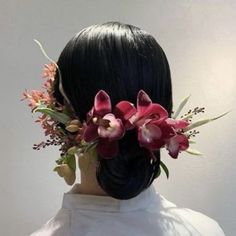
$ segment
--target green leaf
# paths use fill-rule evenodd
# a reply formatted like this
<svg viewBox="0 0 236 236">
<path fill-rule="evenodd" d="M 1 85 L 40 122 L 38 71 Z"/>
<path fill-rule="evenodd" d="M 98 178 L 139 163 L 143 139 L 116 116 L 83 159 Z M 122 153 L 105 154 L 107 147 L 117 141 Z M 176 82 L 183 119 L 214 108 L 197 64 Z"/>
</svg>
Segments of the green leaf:
<svg viewBox="0 0 236 236">
<path fill-rule="evenodd" d="M 160 165 L 164 171 L 167 177 L 168 180 L 169 177 L 169 171 L 166 165 L 161 161 L 160 160 Z"/>
<path fill-rule="evenodd" d="M 76 166 L 75 155 L 67 154 L 66 157 L 66 162 L 73 171 L 75 171 L 76 170 Z"/>
<path fill-rule="evenodd" d="M 57 170 L 59 167 L 60 166 L 56 166 L 53 170 L 53 171 L 57 171 Z"/>
<path fill-rule="evenodd" d="M 188 96 L 182 100 L 182 101 L 176 111 L 172 117 L 174 119 L 178 116 L 181 111 L 189 99 L 191 95 Z"/>
<path fill-rule="evenodd" d="M 189 148 L 185 150 L 183 150 L 190 154 L 195 155 L 197 155 L 200 156 L 204 154 L 199 151 L 195 149 Z"/>
<path fill-rule="evenodd" d="M 90 155 L 91 160 L 95 161 L 99 159 L 98 158 L 96 146 L 93 146 L 93 147 L 89 149 Z"/>
<path fill-rule="evenodd" d="M 201 126 L 211 121 L 213 121 L 222 117 L 229 113 L 231 111 L 227 111 L 229 112 L 226 112 L 218 116 L 213 118 L 209 118 L 201 119 L 191 124 L 185 128 L 183 128 L 184 133 L 185 132 L 190 130 L 199 126 Z"/>
<path fill-rule="evenodd" d="M 60 165 L 64 162 L 65 156 L 63 155 L 61 155 L 60 158 L 58 158 L 55 162 L 58 164 L 56 165 Z"/>
<path fill-rule="evenodd" d="M 40 112 L 44 114 L 48 115 L 53 119 L 56 121 L 61 122 L 59 123 L 67 124 L 71 119 L 70 117 L 65 114 L 61 112 L 56 111 L 49 108 L 45 105 L 40 105 L 32 111 L 34 112 L 32 113 L 39 112 Z"/>
<path fill-rule="evenodd" d="M 196 142 L 196 141 L 189 138 L 188 142 L 189 140 L 189 143 L 195 144 Z"/>
<path fill-rule="evenodd" d="M 156 178 L 158 178 L 160 176 L 161 172 L 161 167 L 159 167 L 158 171 L 155 177 Z"/>
<path fill-rule="evenodd" d="M 88 143 L 86 147 L 85 148 L 84 152 L 87 152 L 91 149 L 95 147 L 96 147 L 97 143 L 98 145 L 97 139 L 96 141 Z"/>
</svg>

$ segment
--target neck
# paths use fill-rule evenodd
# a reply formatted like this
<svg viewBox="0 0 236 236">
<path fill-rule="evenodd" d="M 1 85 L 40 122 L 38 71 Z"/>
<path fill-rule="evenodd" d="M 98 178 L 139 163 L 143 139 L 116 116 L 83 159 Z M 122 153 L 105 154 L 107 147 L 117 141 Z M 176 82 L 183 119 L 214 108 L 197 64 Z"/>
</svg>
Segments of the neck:
<svg viewBox="0 0 236 236">
<path fill-rule="evenodd" d="M 96 169 L 98 162 L 91 158 L 91 153 L 89 154 L 83 155 L 78 157 L 79 164 L 80 170 L 81 183 L 80 184 L 76 184 L 73 189 L 75 193 L 85 194 L 94 195 L 99 195 L 106 196 L 108 195 L 100 186 L 97 181 L 96 176 Z"/>
<path fill-rule="evenodd" d="M 96 179 L 96 176 L 94 175 L 91 176 L 90 174 L 88 177 L 88 175 L 82 172 L 81 173 L 81 182 L 78 188 L 79 188 L 81 194 L 99 195 L 107 195 L 107 193 L 101 188 Z"/>
</svg>

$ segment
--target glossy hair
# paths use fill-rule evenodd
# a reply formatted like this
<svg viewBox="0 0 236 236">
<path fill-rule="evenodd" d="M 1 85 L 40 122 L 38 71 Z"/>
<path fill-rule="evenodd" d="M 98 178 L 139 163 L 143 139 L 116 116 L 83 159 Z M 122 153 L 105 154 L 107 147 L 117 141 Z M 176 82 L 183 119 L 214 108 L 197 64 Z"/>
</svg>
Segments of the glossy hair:
<svg viewBox="0 0 236 236">
<path fill-rule="evenodd" d="M 63 89 L 78 117 L 82 121 L 86 119 L 86 115 L 93 105 L 96 93 L 101 89 L 105 90 L 109 94 L 113 108 L 120 100 L 127 100 L 136 105 L 137 94 L 140 89 L 144 90 L 150 97 L 153 102 L 161 104 L 167 110 L 170 116 L 172 109 L 172 88 L 170 68 L 165 53 L 154 37 L 145 31 L 135 26 L 112 21 L 101 24 L 92 25 L 82 30 L 73 37 L 67 44 L 61 53 L 57 63 L 60 69 L 62 77 L 62 85 Z M 160 150 L 155 151 L 156 161 L 151 161 L 150 152 L 146 149 L 139 146 L 136 135 L 135 130 L 129 130 L 119 142 L 119 153 L 114 159 L 104 159 L 99 156 L 99 163 L 96 173 L 98 183 L 107 194 L 118 199 L 129 199 L 136 196 L 149 186 L 153 181 L 160 167 Z M 58 73 L 56 73 L 54 88 L 54 95 L 59 103 L 63 103 L 63 97 L 59 90 L 59 84 Z"/>
</svg>

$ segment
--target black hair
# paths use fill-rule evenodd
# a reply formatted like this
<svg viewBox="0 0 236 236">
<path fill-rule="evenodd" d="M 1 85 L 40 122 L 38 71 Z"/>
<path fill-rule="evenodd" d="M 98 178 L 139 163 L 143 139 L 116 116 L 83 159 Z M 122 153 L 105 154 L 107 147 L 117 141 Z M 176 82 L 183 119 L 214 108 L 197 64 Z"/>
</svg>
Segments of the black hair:
<svg viewBox="0 0 236 236">
<path fill-rule="evenodd" d="M 127 100 L 135 105 L 138 92 L 141 89 L 147 93 L 153 102 L 161 104 L 168 112 L 171 116 L 172 108 L 172 88 L 170 68 L 165 53 L 154 37 L 145 31 L 135 26 L 115 21 L 111 21 L 101 24 L 95 24 L 83 29 L 70 40 L 62 51 L 57 62 L 61 72 L 63 89 L 78 117 L 82 121 L 86 119 L 86 115 L 93 105 L 96 93 L 101 89 L 107 92 L 110 97 L 113 108 L 120 100 Z M 135 130 L 128 130 L 122 139 L 119 140 L 119 153 L 115 158 L 111 159 L 99 158 L 99 164 L 97 168 L 96 175 L 98 183 L 107 194 L 118 199 L 129 199 L 137 195 L 150 186 L 159 170 L 160 166 L 160 150 L 155 151 L 156 161 L 151 161 L 150 152 L 146 149 L 139 146 L 136 135 Z M 58 102 L 63 103 L 63 97 L 59 90 L 59 79 L 57 71 L 55 79 L 54 95 Z"/>
</svg>

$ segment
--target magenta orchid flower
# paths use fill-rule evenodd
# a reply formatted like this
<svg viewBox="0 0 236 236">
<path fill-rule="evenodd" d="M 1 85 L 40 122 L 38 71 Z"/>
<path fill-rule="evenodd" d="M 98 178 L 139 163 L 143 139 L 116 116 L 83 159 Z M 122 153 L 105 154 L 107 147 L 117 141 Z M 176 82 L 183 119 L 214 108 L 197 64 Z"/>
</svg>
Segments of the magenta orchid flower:
<svg viewBox="0 0 236 236">
<path fill-rule="evenodd" d="M 115 107 L 114 113 L 117 117 L 121 118 L 124 123 L 125 123 L 125 128 L 128 130 L 133 128 L 136 126 L 141 127 L 149 118 L 150 120 L 155 119 L 160 119 L 158 120 L 166 119 L 168 116 L 168 112 L 160 105 L 156 103 L 152 103 L 152 102 L 149 96 L 142 90 L 140 90 L 137 96 L 137 109 L 135 108 L 133 104 L 127 101 L 122 101 L 118 103 Z"/>
<path fill-rule="evenodd" d="M 164 120 L 168 118 L 168 112 L 160 105 L 156 103 L 152 103 L 150 97 L 142 90 L 140 90 L 137 97 L 137 110 L 131 103 L 127 101 L 123 101 L 117 104 L 115 108 L 115 114 L 122 119 L 125 124 L 126 129 L 131 129 L 136 127 L 138 131 L 138 138 L 140 145 L 152 150 L 157 149 L 161 147 L 165 144 L 165 139 L 169 138 L 175 135 L 175 130 L 169 125 Z"/>
<path fill-rule="evenodd" d="M 185 150 L 189 147 L 189 143 L 188 139 L 185 135 L 181 134 L 177 134 L 171 138 L 166 140 L 166 147 L 169 152 L 169 154 L 171 157 L 176 159 L 178 156 L 179 152 Z"/>
<path fill-rule="evenodd" d="M 121 119 L 115 117 L 111 112 L 111 103 L 109 95 L 105 91 L 101 90 L 96 94 L 94 101 L 94 105 L 92 109 L 88 112 L 87 117 L 87 123 L 83 135 L 83 137 L 86 142 L 90 142 L 98 139 L 97 150 L 99 154 L 106 158 L 110 158 L 118 153 L 118 140 L 122 138 L 125 133 L 125 129 L 121 120 Z"/>
<path fill-rule="evenodd" d="M 138 138 L 140 145 L 150 150 L 156 150 L 166 145 L 167 149 L 169 153 L 173 158 L 177 158 L 178 153 L 180 150 L 184 150 L 188 148 L 188 139 L 185 135 L 177 133 L 182 129 L 186 127 L 189 123 L 185 120 L 175 120 L 168 117 L 168 112 L 159 104 L 153 103 L 148 95 L 142 90 L 140 90 L 137 97 L 137 110 L 133 104 L 127 101 L 122 101 L 117 104 L 115 108 L 115 113 L 117 117 L 121 118 L 125 125 L 125 128 L 128 130 L 136 127 L 138 131 Z"/>
<path fill-rule="evenodd" d="M 155 119 L 157 120 L 149 120 L 145 123 L 142 126 L 138 127 L 138 138 L 140 145 L 141 146 L 145 147 L 151 150 L 156 150 L 164 146 L 166 142 L 166 140 L 174 136 L 176 133 L 173 127 L 170 126 L 166 121 L 167 120 L 161 120 Z"/>
<path fill-rule="evenodd" d="M 171 157 L 176 159 L 178 157 L 179 151 L 184 150 L 186 150 L 189 146 L 189 142 L 187 137 L 179 132 L 182 129 L 186 127 L 190 124 L 188 121 L 184 120 L 176 120 L 171 118 L 167 118 L 169 119 L 166 119 L 166 122 L 175 129 L 176 133 L 174 136 L 169 139 L 166 140 L 166 147 L 169 152 L 169 154 Z"/>
</svg>

